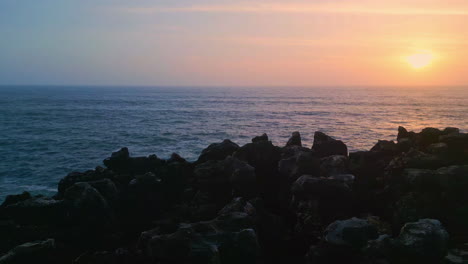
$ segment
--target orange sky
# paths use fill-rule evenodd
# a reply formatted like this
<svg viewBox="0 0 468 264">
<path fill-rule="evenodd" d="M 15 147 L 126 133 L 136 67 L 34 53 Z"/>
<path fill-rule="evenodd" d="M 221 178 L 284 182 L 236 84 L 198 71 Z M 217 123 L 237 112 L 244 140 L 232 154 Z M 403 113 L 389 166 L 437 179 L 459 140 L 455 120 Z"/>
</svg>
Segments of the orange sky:
<svg viewBox="0 0 468 264">
<path fill-rule="evenodd" d="M 193 0 L 169 1 L 103 1 L 98 3 L 85 0 L 82 8 L 66 7 L 71 16 L 87 17 L 90 23 L 66 24 L 67 16 L 52 18 L 55 26 L 46 25 L 35 32 L 12 23 L 21 18 L 11 15 L 10 27 L 0 25 L 0 33 L 7 33 L 10 42 L 2 50 L 6 62 L 15 58 L 10 54 L 38 53 L 50 55 L 35 61 L 47 58 L 46 68 L 39 63 L 17 69 L 0 64 L 9 72 L 0 73 L 0 78 L 14 83 L 18 76 L 30 83 L 178 85 L 262 86 L 271 85 L 462 85 L 468 84 L 468 1 L 452 0 L 403 0 L 385 1 L 379 0 L 259 1 L 231 1 L 227 0 L 209 1 Z M 421 52 L 430 53 L 433 60 L 425 67 L 415 70 L 404 58 Z M 33 11 L 41 24 L 46 20 L 47 11 Z M 22 17 L 27 19 L 32 14 L 26 14 Z M 23 58 L 26 63 L 32 56 Z M 37 35 L 45 40 L 32 38 Z M 21 40 L 21 46 L 14 45 Z"/>
</svg>

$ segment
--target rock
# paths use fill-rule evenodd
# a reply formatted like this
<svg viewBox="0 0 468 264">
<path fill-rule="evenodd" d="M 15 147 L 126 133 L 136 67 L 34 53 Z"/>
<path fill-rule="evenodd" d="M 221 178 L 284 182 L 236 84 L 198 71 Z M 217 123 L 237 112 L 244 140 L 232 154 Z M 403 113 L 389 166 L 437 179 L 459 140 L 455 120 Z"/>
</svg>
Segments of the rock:
<svg viewBox="0 0 468 264">
<path fill-rule="evenodd" d="M 398 148 L 394 141 L 380 140 L 378 140 L 378 143 L 371 148 L 371 152 L 372 151 L 384 152 L 390 154 L 394 154 L 398 152 Z"/>
<path fill-rule="evenodd" d="M 104 197 L 94 188 L 89 183 L 79 182 L 67 189 L 64 196 L 66 202 L 70 204 L 72 208 L 69 215 L 70 219 L 75 223 L 79 223 L 81 225 L 104 226 L 108 225 L 111 220 L 112 213 L 108 203 Z"/>
<path fill-rule="evenodd" d="M 244 209 L 247 203 L 242 197 L 238 197 L 236 198 L 235 198 L 228 204 L 222 208 L 218 214 L 218 215 L 222 215 L 231 213 L 236 212 L 243 212 L 246 210 Z"/>
<path fill-rule="evenodd" d="M 128 264 L 145 263 L 141 256 L 124 248 L 119 248 L 113 251 L 104 251 L 92 252 L 88 251 L 82 254 L 74 260 L 73 264 L 116 264 L 114 263 L 123 264 Z"/>
<path fill-rule="evenodd" d="M 320 162 L 320 172 L 321 176 L 328 177 L 333 175 L 344 174 L 348 173 L 348 158 L 347 156 L 337 155 L 332 155 L 334 156 L 329 156 L 321 159 Z"/>
<path fill-rule="evenodd" d="M 296 196 L 301 197 L 306 199 L 318 197 L 323 198 L 329 198 L 335 200 L 339 197 L 345 197 L 349 195 L 351 190 L 345 184 L 338 180 L 326 178 L 313 177 L 309 175 L 304 175 L 297 179 L 292 186 L 292 193 Z"/>
<path fill-rule="evenodd" d="M 259 254 L 259 248 L 256 235 L 253 229 L 247 227 L 252 223 L 243 221 L 249 217 L 242 213 L 234 213 L 221 216 L 211 221 L 194 223 L 190 224 L 181 224 L 178 230 L 171 234 L 155 235 L 150 238 L 147 243 L 142 245 L 147 255 L 154 261 L 159 261 L 177 263 L 215 263 L 219 264 L 250 263 L 257 263 L 257 259 Z"/>
<path fill-rule="evenodd" d="M 438 220 L 430 219 L 421 219 L 420 221 L 405 224 L 402 229 L 398 238 L 398 242 L 400 246 L 400 253 L 407 259 L 415 259 L 419 261 L 428 260 L 432 262 L 443 259 L 446 256 L 448 248 L 449 236 L 447 232 Z"/>
<path fill-rule="evenodd" d="M 54 261 L 54 255 L 52 254 L 55 249 L 55 239 L 48 239 L 44 241 L 29 242 L 18 246 L 11 250 L 6 254 L 0 258 L 0 264 L 17 264 L 42 263 L 57 263 Z"/>
<path fill-rule="evenodd" d="M 400 139 L 404 138 L 408 138 L 409 137 L 409 133 L 406 128 L 402 127 L 403 126 L 399 126 L 398 129 L 398 131 L 397 140 L 400 141 Z"/>
<path fill-rule="evenodd" d="M 355 180 L 355 176 L 351 174 L 336 174 L 334 175 L 329 177 L 329 179 L 337 180 L 338 181 L 342 182 L 347 186 L 350 188 L 353 188 L 353 185 Z"/>
<path fill-rule="evenodd" d="M 63 222 L 66 215 L 66 206 L 64 202 L 60 200 L 57 200 L 42 196 L 36 196 L 29 199 L 12 204 L 5 207 L 3 211 L 7 216 L 11 218 L 17 223 L 27 225 L 27 224 L 42 225 L 49 225 L 60 224 Z"/>
<path fill-rule="evenodd" d="M 412 191 L 435 192 L 440 191 L 441 184 L 440 182 L 440 178 L 436 171 L 423 169 L 405 169 L 403 172 L 403 176 L 405 184 L 406 190 Z"/>
<path fill-rule="evenodd" d="M 347 147 L 342 141 L 333 139 L 333 138 L 321 132 L 315 132 L 314 137 L 314 142 L 312 148 L 319 157 L 325 157 L 333 155 L 339 155 L 348 156 L 348 151 Z"/>
<path fill-rule="evenodd" d="M 423 147 L 426 147 L 431 144 L 436 143 L 439 141 L 439 135 L 440 137 L 443 133 L 443 132 L 436 128 L 427 127 L 429 128 L 425 128 L 419 133 L 418 144 Z"/>
<path fill-rule="evenodd" d="M 223 160 L 227 157 L 232 155 L 233 153 L 239 149 L 239 146 L 228 139 L 227 139 L 223 141 L 224 142 L 210 144 L 207 148 L 203 150 L 199 158 L 198 159 L 197 163 L 201 163 L 205 162 L 209 160 Z"/>
<path fill-rule="evenodd" d="M 224 161 L 225 170 L 229 176 L 230 174 L 229 181 L 231 186 L 234 191 L 234 195 L 240 196 L 248 198 L 258 195 L 257 180 L 255 172 L 255 168 L 251 166 L 245 162 L 232 157 L 227 157 Z"/>
<path fill-rule="evenodd" d="M 325 178 L 318 178 L 307 175 L 303 175 L 293 183 L 291 190 L 293 195 L 291 203 L 292 209 L 299 217 L 298 223 L 301 225 L 309 225 L 310 227 L 303 226 L 297 227 L 302 230 L 305 229 L 316 230 L 315 226 L 327 225 L 334 220 L 344 217 L 349 217 L 352 207 L 353 202 L 351 188 L 340 180 Z"/>
<path fill-rule="evenodd" d="M 252 143 L 254 143 L 264 141 L 269 141 L 269 139 L 266 133 L 262 134 L 261 136 L 257 136 L 252 139 Z"/>
<path fill-rule="evenodd" d="M 302 147 L 302 143 L 300 133 L 296 131 L 297 132 L 293 132 L 292 135 L 288 141 L 286 145 L 287 147 L 290 146 L 298 146 Z"/>
<path fill-rule="evenodd" d="M 113 178 L 114 174 L 110 170 L 98 167 L 94 170 L 89 170 L 83 173 L 79 172 L 74 172 L 70 173 L 65 177 L 60 180 L 58 186 L 58 191 L 57 198 L 63 198 L 66 189 L 70 188 L 74 183 L 81 182 L 85 182 L 96 181 L 101 180 L 107 178 Z"/>
<path fill-rule="evenodd" d="M 179 162 L 182 163 L 186 162 L 186 160 L 180 156 L 180 155 L 176 153 L 172 153 L 170 157 L 167 161 L 169 163 Z"/>
<path fill-rule="evenodd" d="M 97 190 L 106 200 L 109 204 L 113 204 L 117 201 L 119 192 L 114 182 L 107 178 L 101 180 L 93 181 L 88 182 L 91 186 Z"/>
<path fill-rule="evenodd" d="M 442 135 L 455 134 L 461 133 L 460 132 L 459 128 L 451 127 L 447 127 L 442 131 Z"/>
<path fill-rule="evenodd" d="M 369 240 L 376 239 L 378 236 L 378 232 L 377 228 L 366 220 L 364 219 L 353 218 L 346 220 L 339 220 L 334 222 L 327 227 L 325 231 L 324 237 L 325 241 L 332 245 L 341 246 L 347 246 L 355 248 L 361 248 L 365 246 Z"/>
<path fill-rule="evenodd" d="M 15 195 L 7 195 L 4 201 L 0 206 L 1 207 L 5 207 L 9 205 L 24 201 L 29 199 L 32 198 L 30 194 L 30 193 L 25 191 L 21 194 Z"/>
<path fill-rule="evenodd" d="M 448 145 L 445 143 L 435 143 L 431 144 L 427 147 L 427 151 L 432 154 L 439 155 L 443 155 L 448 153 Z"/>
<path fill-rule="evenodd" d="M 116 173 L 126 173 L 134 175 L 137 174 L 143 174 L 147 172 L 153 172 L 160 167 L 166 163 L 155 155 L 151 155 L 147 157 L 130 157 L 129 153 L 127 148 L 123 148 L 116 152 L 112 153 L 111 157 L 107 158 L 103 161 L 104 165 L 111 170 Z M 174 161 L 182 162 L 183 159 L 178 156 L 173 156 L 171 162 Z"/>
<path fill-rule="evenodd" d="M 250 143 L 243 146 L 236 151 L 233 155 L 234 158 L 247 162 L 251 166 L 255 168 L 255 172 L 258 189 L 260 196 L 264 199 L 267 204 L 276 204 L 279 198 L 281 183 L 281 179 L 278 172 L 278 164 L 281 157 L 281 148 L 275 146 L 269 141 L 258 141 L 255 143 Z"/>
</svg>

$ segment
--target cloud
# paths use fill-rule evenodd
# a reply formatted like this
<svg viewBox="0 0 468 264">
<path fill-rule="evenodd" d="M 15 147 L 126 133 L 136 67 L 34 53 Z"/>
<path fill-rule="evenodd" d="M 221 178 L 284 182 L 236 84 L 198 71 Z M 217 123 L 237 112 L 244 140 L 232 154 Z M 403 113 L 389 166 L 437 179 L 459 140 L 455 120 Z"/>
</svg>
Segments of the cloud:
<svg viewBox="0 0 468 264">
<path fill-rule="evenodd" d="M 322 2 L 313 4 L 314 3 L 249 3 L 227 4 L 215 5 L 217 4 L 205 5 L 167 6 L 133 7 L 124 7 L 118 8 L 118 11 L 126 13 L 137 14 L 177 13 L 231 13 L 282 14 L 309 14 L 320 13 L 343 14 L 370 14 L 393 15 L 468 15 L 468 7 L 456 8 L 452 6 L 429 6 L 421 5 L 417 6 L 397 5 L 390 6 L 382 4 L 363 4 L 351 3 L 349 2 L 343 2 L 339 3 L 333 2 L 326 3 Z"/>
</svg>

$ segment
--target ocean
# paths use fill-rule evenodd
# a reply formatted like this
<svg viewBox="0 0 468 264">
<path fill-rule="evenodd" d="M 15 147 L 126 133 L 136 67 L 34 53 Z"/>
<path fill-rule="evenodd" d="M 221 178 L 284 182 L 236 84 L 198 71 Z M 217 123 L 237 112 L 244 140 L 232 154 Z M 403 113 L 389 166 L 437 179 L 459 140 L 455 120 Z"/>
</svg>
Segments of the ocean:
<svg viewBox="0 0 468 264">
<path fill-rule="evenodd" d="M 319 130 L 345 142 L 351 151 L 368 150 L 380 139 L 395 140 L 398 126 L 402 125 L 411 130 L 419 130 L 428 126 L 440 128 L 455 126 L 466 132 L 468 128 L 468 87 L 326 87 L 302 88 L 280 87 L 263 88 L 209 87 L 94 87 L 0 86 L 0 202 L 7 195 L 21 192 L 26 190 L 36 194 L 54 194 L 58 181 L 72 171 L 84 171 L 102 164 L 102 160 L 121 147 L 128 147 L 132 156 L 145 156 L 151 154 L 167 159 L 174 151 L 189 160 L 196 160 L 202 149 L 210 144 L 227 138 L 241 145 L 250 142 L 252 137 L 266 132 L 274 144 L 284 146 L 292 131 L 300 131 L 304 146 L 311 147 L 315 130 Z"/>
</svg>

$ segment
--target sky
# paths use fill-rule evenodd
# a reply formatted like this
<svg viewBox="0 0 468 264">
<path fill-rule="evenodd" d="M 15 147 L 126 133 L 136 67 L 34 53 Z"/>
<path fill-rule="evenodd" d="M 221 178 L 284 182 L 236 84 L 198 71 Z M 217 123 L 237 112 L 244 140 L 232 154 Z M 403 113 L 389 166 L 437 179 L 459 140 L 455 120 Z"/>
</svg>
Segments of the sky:
<svg viewBox="0 0 468 264">
<path fill-rule="evenodd" d="M 422 85 L 468 85 L 468 0 L 291 0 L 286 1 L 182 0 L 153 1 L 141 0 L 1 0 L 0 5 L 0 84 L 9 85 L 143 85 L 166 86 L 353 86 L 360 85 L 399 86 Z M 420 58 L 421 53 L 428 61 L 416 69 L 409 58 Z"/>
</svg>

